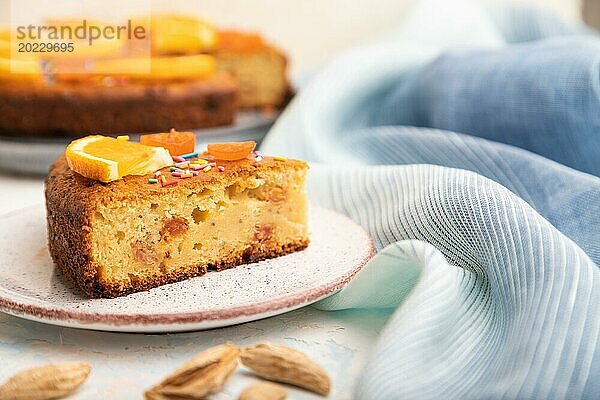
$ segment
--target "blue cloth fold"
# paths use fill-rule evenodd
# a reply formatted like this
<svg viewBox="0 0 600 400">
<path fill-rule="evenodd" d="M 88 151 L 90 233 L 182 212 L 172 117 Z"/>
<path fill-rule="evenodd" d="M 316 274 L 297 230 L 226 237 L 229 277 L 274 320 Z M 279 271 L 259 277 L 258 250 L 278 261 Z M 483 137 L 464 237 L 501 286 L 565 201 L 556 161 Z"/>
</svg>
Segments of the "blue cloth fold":
<svg viewBox="0 0 600 400">
<path fill-rule="evenodd" d="M 315 305 L 326 310 L 381 307 L 396 308 L 356 386 L 356 399 L 598 398 L 600 391 L 600 245 L 600 140 L 600 39 L 546 14 L 516 7 L 485 9 L 466 0 L 448 1 L 421 1 L 399 28 L 377 42 L 350 50 L 330 62 L 299 93 L 266 138 L 263 151 L 310 160 L 309 194 L 313 202 L 345 213 L 365 227 L 376 241 L 377 254 L 345 289 Z"/>
<path fill-rule="evenodd" d="M 486 14 L 500 33 L 506 43 L 519 43 L 540 40 L 558 36 L 563 36 L 589 34 L 593 34 L 593 30 L 581 23 L 567 22 L 550 11 L 534 6 L 523 4 L 508 3 L 489 3 L 485 9 Z"/>
<path fill-rule="evenodd" d="M 415 73 L 410 79 L 402 83 L 381 103 L 379 112 L 372 115 L 371 124 L 386 125 L 409 125 L 445 129 L 474 135 L 524 148 L 579 170 L 600 176 L 600 38 L 589 36 L 568 36 L 510 46 L 500 50 L 465 50 L 446 53 Z"/>
<path fill-rule="evenodd" d="M 600 385 L 600 353 L 597 348 L 600 329 L 600 271 L 580 248 L 554 228 L 521 199 L 496 183 L 472 172 L 420 164 L 403 166 L 383 166 L 366 168 L 316 167 L 310 188 L 318 197 L 321 204 L 343 212 L 359 222 L 371 232 L 380 250 L 377 255 L 348 287 L 317 305 L 326 310 L 400 306 L 388 323 L 356 388 L 356 399 L 373 399 L 590 398 L 596 398 Z"/>
<path fill-rule="evenodd" d="M 375 165 L 408 164 L 433 164 L 474 171 L 501 184 L 523 199 L 560 231 L 575 241 L 590 257 L 595 263 L 600 264 L 600 181 L 597 177 L 582 173 L 527 151 L 511 146 L 493 142 L 454 132 L 419 128 L 385 126 L 357 130 L 345 135 L 342 146 L 354 154 L 357 162 Z"/>
</svg>

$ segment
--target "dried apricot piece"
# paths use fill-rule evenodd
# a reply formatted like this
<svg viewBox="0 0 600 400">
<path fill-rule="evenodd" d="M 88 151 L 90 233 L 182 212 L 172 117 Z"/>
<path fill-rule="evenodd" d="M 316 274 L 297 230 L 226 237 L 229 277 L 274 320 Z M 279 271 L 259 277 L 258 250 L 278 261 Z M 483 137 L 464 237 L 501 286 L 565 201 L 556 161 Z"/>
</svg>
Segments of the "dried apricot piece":
<svg viewBox="0 0 600 400">
<path fill-rule="evenodd" d="M 231 161 L 236 160 L 244 159 L 253 151 L 256 146 L 256 141 L 245 141 L 243 142 L 223 142 L 208 144 L 208 153 L 218 159 Z"/>
<path fill-rule="evenodd" d="M 179 132 L 172 130 L 167 133 L 145 134 L 140 136 L 140 143 L 145 145 L 165 148 L 174 156 L 186 154 L 194 152 L 196 135 L 192 132 Z"/>
</svg>

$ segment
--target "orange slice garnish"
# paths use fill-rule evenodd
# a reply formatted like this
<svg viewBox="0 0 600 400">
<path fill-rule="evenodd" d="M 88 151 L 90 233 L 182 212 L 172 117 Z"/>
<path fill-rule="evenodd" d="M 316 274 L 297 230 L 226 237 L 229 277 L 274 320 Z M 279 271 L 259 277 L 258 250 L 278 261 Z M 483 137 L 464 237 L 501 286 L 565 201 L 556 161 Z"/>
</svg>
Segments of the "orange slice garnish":
<svg viewBox="0 0 600 400">
<path fill-rule="evenodd" d="M 267 46 L 263 39 L 260 35 L 253 33 L 249 33 L 234 31 L 220 31 L 218 34 L 218 50 L 228 52 L 228 51 L 235 52 L 251 52 L 263 49 Z"/>
<path fill-rule="evenodd" d="M 42 80 L 43 76 L 40 64 L 36 61 L 20 60 L 4 58 L 0 58 L 0 80 L 30 81 Z"/>
<path fill-rule="evenodd" d="M 71 142 L 66 149 L 66 157 L 69 167 L 74 171 L 86 177 L 104 182 L 108 182 L 120 179 L 124 176 L 131 175 L 144 175 L 173 164 L 169 151 L 161 147 L 146 146 L 141 144 L 99 135 L 92 135 Z"/>
<path fill-rule="evenodd" d="M 90 73 L 98 75 L 123 75 L 138 79 L 176 79 L 205 78 L 215 73 L 216 69 L 216 60 L 214 56 L 203 54 L 198 55 L 167 57 L 145 58 L 127 58 L 100 60 L 93 62 L 90 67 Z"/>
<path fill-rule="evenodd" d="M 257 143 L 253 141 L 245 141 L 243 142 L 224 142 L 209 144 L 208 147 L 208 153 L 218 159 L 223 160 L 238 160 L 246 158 L 254 149 Z"/>
<path fill-rule="evenodd" d="M 192 132 L 179 132 L 172 130 L 168 133 L 146 134 L 140 136 L 140 143 L 150 146 L 154 146 L 166 148 L 171 153 L 169 154 L 177 156 L 194 152 L 196 135 Z"/>
<path fill-rule="evenodd" d="M 154 54 L 194 54 L 214 51 L 217 44 L 218 34 L 216 30 L 210 23 L 196 18 L 183 15 L 175 15 L 160 14 L 151 16 L 151 43 Z"/>
</svg>

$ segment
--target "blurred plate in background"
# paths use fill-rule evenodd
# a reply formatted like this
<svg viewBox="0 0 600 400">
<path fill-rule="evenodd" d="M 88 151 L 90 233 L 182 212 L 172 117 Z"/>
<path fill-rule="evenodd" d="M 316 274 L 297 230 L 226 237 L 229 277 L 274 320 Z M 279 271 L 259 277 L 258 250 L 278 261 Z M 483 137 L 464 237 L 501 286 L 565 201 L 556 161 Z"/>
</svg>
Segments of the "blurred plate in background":
<svg viewBox="0 0 600 400">
<path fill-rule="evenodd" d="M 0 136 L 0 170 L 10 172 L 29 175 L 46 175 L 49 167 L 63 152 L 65 148 L 72 139 L 68 138 L 25 138 Z M 207 143 L 225 141 L 240 141 L 253 140 L 260 144 L 267 131 L 273 124 L 278 115 L 266 115 L 258 111 L 244 111 L 237 113 L 236 122 L 232 125 L 196 130 L 196 147 L 201 150 Z M 131 140 L 138 141 L 139 134 L 129 134 Z"/>
</svg>

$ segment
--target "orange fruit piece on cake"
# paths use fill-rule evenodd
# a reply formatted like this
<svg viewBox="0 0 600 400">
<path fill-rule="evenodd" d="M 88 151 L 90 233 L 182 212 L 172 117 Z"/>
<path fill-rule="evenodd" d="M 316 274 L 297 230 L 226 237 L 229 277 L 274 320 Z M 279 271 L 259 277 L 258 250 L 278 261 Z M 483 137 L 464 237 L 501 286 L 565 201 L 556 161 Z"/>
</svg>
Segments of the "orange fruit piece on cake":
<svg viewBox="0 0 600 400">
<path fill-rule="evenodd" d="M 218 38 L 218 34 L 215 28 L 209 23 L 203 20 L 183 15 L 163 14 L 155 14 L 151 16 L 151 41 L 152 51 L 156 54 L 192 54 L 209 52 L 214 50 L 217 45 Z"/>
<path fill-rule="evenodd" d="M 247 157 L 254 149 L 257 143 L 253 141 L 245 141 L 243 142 L 224 142 L 209 144 L 207 147 L 208 153 L 218 159 L 231 161 L 243 159 Z"/>
<path fill-rule="evenodd" d="M 171 153 L 169 154 L 177 156 L 194 152 L 196 135 L 192 132 L 179 132 L 172 130 L 167 133 L 145 134 L 140 136 L 140 143 L 150 146 L 156 146 L 165 148 Z"/>
<path fill-rule="evenodd" d="M 86 177 L 103 182 L 108 182 L 120 179 L 128 175 L 145 175 L 167 166 L 172 165 L 173 161 L 168 150 L 161 147 L 155 147 L 99 135 L 92 135 L 74 141 L 69 144 L 65 153 L 68 165 L 74 171 Z"/>
<path fill-rule="evenodd" d="M 155 57 L 149 58 L 137 58 L 133 57 L 117 58 L 102 60 L 97 60 L 90 64 L 90 73 L 97 75 L 124 75 L 133 79 L 150 80 L 166 80 L 203 79 L 212 76 L 216 70 L 216 60 L 213 55 L 203 54 L 196 55 Z"/>
</svg>

